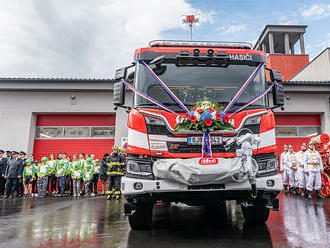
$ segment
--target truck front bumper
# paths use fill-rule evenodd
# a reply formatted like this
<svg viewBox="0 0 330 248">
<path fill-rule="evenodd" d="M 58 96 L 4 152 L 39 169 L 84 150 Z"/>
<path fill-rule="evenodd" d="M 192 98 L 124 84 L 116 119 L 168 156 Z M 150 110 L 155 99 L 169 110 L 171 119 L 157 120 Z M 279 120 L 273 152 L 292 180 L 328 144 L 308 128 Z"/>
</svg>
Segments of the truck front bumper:
<svg viewBox="0 0 330 248">
<path fill-rule="evenodd" d="M 231 183 L 219 185 L 206 185 L 197 187 L 195 186 L 190 186 L 172 181 L 166 180 L 148 180 L 126 177 L 122 177 L 121 186 L 121 190 L 123 195 L 128 196 L 148 194 L 171 193 L 206 192 L 216 192 L 225 194 L 229 192 L 239 193 L 239 191 L 246 192 L 251 190 L 251 186 L 248 181 L 246 181 L 239 183 Z M 282 189 L 282 178 L 280 174 L 276 175 L 256 178 L 256 182 L 257 190 L 259 191 L 279 193 Z"/>
</svg>

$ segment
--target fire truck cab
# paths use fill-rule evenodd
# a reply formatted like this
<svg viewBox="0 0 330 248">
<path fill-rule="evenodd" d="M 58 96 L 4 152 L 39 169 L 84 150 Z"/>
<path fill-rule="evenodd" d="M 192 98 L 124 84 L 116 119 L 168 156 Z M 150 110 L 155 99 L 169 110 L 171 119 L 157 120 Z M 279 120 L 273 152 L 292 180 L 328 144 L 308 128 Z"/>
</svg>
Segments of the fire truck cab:
<svg viewBox="0 0 330 248">
<path fill-rule="evenodd" d="M 173 202 L 180 202 L 191 206 L 204 205 L 216 205 L 226 200 L 235 200 L 241 206 L 244 217 L 249 222 L 259 223 L 267 221 L 270 210 L 279 210 L 278 195 L 282 189 L 282 179 L 278 171 L 278 160 L 275 152 L 276 148 L 274 115 L 272 109 L 283 105 L 283 90 L 280 73 L 265 67 L 266 55 L 263 51 L 252 50 L 250 43 L 180 41 L 157 40 L 149 43 L 149 47 L 140 48 L 135 51 L 134 61 L 132 65 L 116 71 L 114 90 L 114 104 L 118 107 L 126 107 L 128 114 L 128 141 L 126 174 L 121 180 L 121 190 L 126 199 L 125 211 L 132 229 L 146 229 L 151 227 L 153 206 L 157 203 L 169 204 Z M 131 83 L 137 90 L 169 107 L 180 114 L 185 114 L 156 82 L 154 77 L 142 66 L 141 61 L 145 62 L 152 70 L 189 109 L 197 102 L 206 98 L 223 106 L 227 105 L 258 65 L 263 64 L 256 76 L 231 108 L 230 112 L 237 110 L 252 98 L 264 91 L 269 85 L 266 79 L 266 70 L 270 71 L 270 79 L 277 82 L 277 87 L 273 87 L 269 92 L 269 96 L 263 97 L 230 118 L 234 132 L 215 132 L 211 137 L 213 157 L 230 160 L 242 155 L 240 137 L 255 137 L 260 141 L 253 146 L 252 160 L 257 169 L 255 176 L 256 195 L 251 197 L 251 186 L 248 180 L 216 184 L 191 185 L 157 177 L 154 172 L 154 163 L 171 159 L 180 159 L 184 164 L 184 159 L 201 158 L 202 133 L 194 132 L 181 133 L 175 132 L 176 116 L 152 103 L 140 95 L 135 93 L 133 106 L 125 106 L 125 88 L 123 79 Z M 134 74 L 126 75 L 129 67 L 134 67 Z"/>
</svg>

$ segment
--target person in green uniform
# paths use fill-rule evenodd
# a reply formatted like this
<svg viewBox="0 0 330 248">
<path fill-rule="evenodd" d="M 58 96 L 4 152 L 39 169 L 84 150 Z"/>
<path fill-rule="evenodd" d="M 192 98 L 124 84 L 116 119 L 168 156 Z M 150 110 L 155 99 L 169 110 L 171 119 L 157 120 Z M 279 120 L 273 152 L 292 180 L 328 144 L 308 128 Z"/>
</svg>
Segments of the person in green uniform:
<svg viewBox="0 0 330 248">
<path fill-rule="evenodd" d="M 37 186 L 38 188 L 38 197 L 42 198 L 46 196 L 46 190 L 48 182 L 49 167 L 47 163 L 48 159 L 47 157 L 43 157 L 41 161 L 43 162 L 39 165 L 39 166 L 37 174 L 38 176 Z"/>
<path fill-rule="evenodd" d="M 37 178 L 33 181 L 32 186 L 32 196 L 33 196 L 37 197 L 38 195 L 38 191 L 37 186 L 38 176 L 37 174 L 39 166 L 39 162 L 36 160 L 32 161 L 30 162 L 32 162 L 32 166 L 34 167 L 35 174 L 35 178 Z"/>
<path fill-rule="evenodd" d="M 59 163 L 56 173 L 56 175 L 58 182 L 57 181 L 58 189 L 58 196 L 63 196 L 65 188 L 65 182 L 66 170 L 65 163 L 62 159 Z"/>
<path fill-rule="evenodd" d="M 70 163 L 70 157 L 67 157 L 67 155 L 64 151 L 64 153 L 62 153 L 62 156 L 64 163 L 66 171 L 65 180 L 65 191 L 67 194 L 70 190 L 70 170 L 71 172 Z"/>
<path fill-rule="evenodd" d="M 95 159 L 94 162 L 93 167 L 94 175 L 93 173 L 92 186 L 92 191 L 93 191 L 91 195 L 92 196 L 98 195 L 97 194 L 97 190 L 99 178 L 100 168 L 100 161 L 99 159 Z"/>
<path fill-rule="evenodd" d="M 26 165 L 24 168 L 23 173 L 24 193 L 27 198 L 31 198 L 32 196 L 32 186 L 33 182 L 35 179 L 35 170 L 30 159 L 28 159 L 25 161 Z"/>
<path fill-rule="evenodd" d="M 85 164 L 86 164 L 85 155 L 84 153 L 79 153 L 79 160 L 82 172 L 83 170 L 84 172 Z M 83 194 L 85 193 L 84 186 L 83 187 L 84 183 L 83 179 L 81 179 L 82 193 Z"/>
<path fill-rule="evenodd" d="M 89 158 L 86 160 L 85 169 L 83 171 L 83 178 L 84 184 L 85 196 L 89 197 L 90 196 L 91 186 L 91 182 L 93 178 L 94 171 L 93 171 L 91 163 L 93 159 Z"/>
<path fill-rule="evenodd" d="M 84 153 L 80 153 L 79 156 L 79 160 L 81 168 L 82 169 L 84 169 L 86 160 L 85 160 L 84 156 L 85 158 L 85 154 Z"/>
<path fill-rule="evenodd" d="M 48 163 L 49 167 L 48 184 L 47 189 L 49 189 L 50 194 L 51 194 L 55 195 L 56 191 L 56 186 L 57 182 L 56 175 L 55 176 L 56 172 L 57 163 L 55 159 L 55 154 L 51 152 Z"/>
<path fill-rule="evenodd" d="M 62 160 L 62 153 L 60 153 L 57 155 L 56 164 L 56 170 L 57 172 L 57 170 L 59 167 L 59 165 Z M 56 191 L 55 195 L 58 195 L 58 178 L 56 177 L 57 191 Z M 56 175 L 56 171 L 55 173 L 55 177 Z"/>
<path fill-rule="evenodd" d="M 71 171 L 71 176 L 73 180 L 73 196 L 75 197 L 80 196 L 81 192 L 80 191 L 80 181 L 83 176 L 83 173 L 80 167 L 80 163 L 76 161 L 77 162 L 73 162 L 73 166 L 71 167 L 75 168 Z"/>
</svg>

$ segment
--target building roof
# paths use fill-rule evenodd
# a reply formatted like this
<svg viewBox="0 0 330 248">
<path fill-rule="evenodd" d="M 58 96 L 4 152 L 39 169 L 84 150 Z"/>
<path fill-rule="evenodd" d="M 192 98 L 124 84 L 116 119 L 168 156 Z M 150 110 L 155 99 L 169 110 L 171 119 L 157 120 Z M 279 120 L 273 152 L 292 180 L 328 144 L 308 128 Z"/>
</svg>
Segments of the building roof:
<svg viewBox="0 0 330 248">
<path fill-rule="evenodd" d="M 99 79 L 77 78 L 0 78 L 0 91 L 71 91 L 107 91 L 111 91 L 113 88 L 114 79 Z"/>
<path fill-rule="evenodd" d="M 283 82 L 284 90 L 285 93 L 292 93 L 311 94 L 330 94 L 330 81 L 285 81 L 287 82 Z"/>
<path fill-rule="evenodd" d="M 0 77 L 0 82 L 37 82 L 35 81 L 41 82 L 39 81 L 48 82 L 59 82 L 57 81 L 64 82 L 112 82 L 115 80 L 111 79 L 106 79 L 88 78 L 28 78 L 30 77 L 24 78 L 6 77 Z"/>
<path fill-rule="evenodd" d="M 330 86 L 330 81 L 287 81 L 282 83 L 284 84 L 282 85 L 287 86 Z"/>
</svg>

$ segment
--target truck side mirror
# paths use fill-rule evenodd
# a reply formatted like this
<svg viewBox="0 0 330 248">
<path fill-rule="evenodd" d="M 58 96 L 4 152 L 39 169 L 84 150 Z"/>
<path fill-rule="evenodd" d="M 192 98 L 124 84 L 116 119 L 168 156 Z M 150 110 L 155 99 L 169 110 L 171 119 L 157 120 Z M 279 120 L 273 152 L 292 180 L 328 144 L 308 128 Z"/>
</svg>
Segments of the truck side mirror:
<svg viewBox="0 0 330 248">
<path fill-rule="evenodd" d="M 273 87 L 272 91 L 274 107 L 280 107 L 284 105 L 284 89 L 283 84 L 279 83 L 282 82 L 283 82 L 282 76 L 280 72 L 279 71 L 270 69 L 270 77 L 272 82 L 277 82 L 278 84 Z"/>
<path fill-rule="evenodd" d="M 118 81 L 122 79 L 125 79 L 127 75 L 127 67 L 126 67 L 116 70 L 114 79 L 116 80 L 114 81 Z"/>
<path fill-rule="evenodd" d="M 272 82 L 283 82 L 283 80 L 280 72 L 279 71 L 270 69 L 270 77 Z"/>
<path fill-rule="evenodd" d="M 113 95 L 113 104 L 117 106 L 123 106 L 125 103 L 125 86 L 123 82 L 116 82 L 115 84 L 114 82 Z"/>
<path fill-rule="evenodd" d="M 284 88 L 283 84 L 278 83 L 278 85 L 274 85 L 272 89 L 272 93 L 274 106 L 276 109 L 276 107 L 280 107 L 284 105 Z"/>
</svg>

